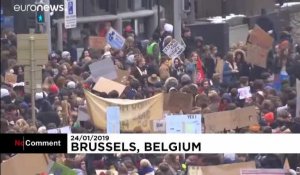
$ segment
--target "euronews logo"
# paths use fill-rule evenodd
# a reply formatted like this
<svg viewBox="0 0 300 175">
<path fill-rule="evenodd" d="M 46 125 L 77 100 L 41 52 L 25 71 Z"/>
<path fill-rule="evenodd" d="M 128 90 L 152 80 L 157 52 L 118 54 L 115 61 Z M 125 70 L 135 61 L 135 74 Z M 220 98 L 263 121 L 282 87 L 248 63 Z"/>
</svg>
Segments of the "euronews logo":
<svg viewBox="0 0 300 175">
<path fill-rule="evenodd" d="M 14 11 L 17 12 L 30 12 L 28 11 L 34 12 L 43 11 L 43 12 L 47 11 L 52 12 L 56 12 L 58 11 L 63 12 L 64 10 L 64 5 L 55 5 L 39 4 L 33 4 L 21 5 L 18 4 L 14 5 Z"/>
<path fill-rule="evenodd" d="M 45 13 L 43 12 L 58 12 L 56 11 L 63 12 L 65 10 L 64 7 L 64 5 L 57 5 L 39 4 L 33 4 L 21 5 L 18 4 L 14 5 L 14 11 L 17 12 L 36 12 L 36 22 L 39 23 L 45 23 Z"/>
</svg>

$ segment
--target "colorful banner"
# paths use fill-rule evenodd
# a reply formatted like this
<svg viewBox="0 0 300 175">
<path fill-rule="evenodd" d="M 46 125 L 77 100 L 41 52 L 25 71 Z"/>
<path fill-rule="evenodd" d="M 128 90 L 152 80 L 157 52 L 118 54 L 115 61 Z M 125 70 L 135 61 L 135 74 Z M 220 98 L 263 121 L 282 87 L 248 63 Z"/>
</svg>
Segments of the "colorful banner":
<svg viewBox="0 0 300 175">
<path fill-rule="evenodd" d="M 120 110 L 121 132 L 132 132 L 136 131 L 143 132 L 152 132 L 153 129 L 152 124 L 153 126 L 152 120 L 158 120 L 163 118 L 163 94 L 159 94 L 150 98 L 141 100 L 114 99 L 108 99 L 99 97 L 95 95 L 88 91 L 85 91 L 85 95 L 87 102 L 88 110 L 92 121 L 95 126 L 100 129 L 106 130 L 106 122 L 107 122 L 106 118 L 107 108 L 110 106 L 119 106 Z"/>
</svg>

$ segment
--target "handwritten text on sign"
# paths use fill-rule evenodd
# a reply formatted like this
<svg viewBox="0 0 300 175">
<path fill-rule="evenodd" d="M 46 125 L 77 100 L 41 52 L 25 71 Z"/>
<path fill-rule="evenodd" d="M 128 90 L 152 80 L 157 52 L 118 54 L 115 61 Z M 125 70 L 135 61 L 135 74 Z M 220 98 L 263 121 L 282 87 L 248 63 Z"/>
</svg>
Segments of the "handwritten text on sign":
<svg viewBox="0 0 300 175">
<path fill-rule="evenodd" d="M 163 52 L 171 58 L 174 59 L 178 57 L 182 54 L 185 49 L 185 47 L 179 43 L 179 42 L 174 39 L 163 49 Z"/>
</svg>

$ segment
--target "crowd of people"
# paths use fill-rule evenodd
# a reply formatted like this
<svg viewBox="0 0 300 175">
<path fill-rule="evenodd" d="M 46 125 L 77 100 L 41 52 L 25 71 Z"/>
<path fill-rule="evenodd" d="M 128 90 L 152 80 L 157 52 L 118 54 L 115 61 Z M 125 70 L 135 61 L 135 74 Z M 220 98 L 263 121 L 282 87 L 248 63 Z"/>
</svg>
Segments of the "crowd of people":
<svg viewBox="0 0 300 175">
<path fill-rule="evenodd" d="M 259 127 L 240 128 L 232 132 L 247 133 L 251 132 L 262 133 L 300 133 L 300 118 L 296 116 L 296 105 L 297 101 L 296 80 L 300 78 L 300 46 L 293 42 L 290 32 L 284 31 L 280 34 L 280 39 L 269 52 L 267 62 L 267 69 L 246 63 L 247 43 L 238 43 L 234 46 L 224 55 L 219 54 L 217 47 L 211 43 L 206 43 L 203 37 L 194 37 L 189 28 L 183 27 L 182 38 L 186 47 L 182 56 L 174 59 L 169 58 L 162 50 L 173 40 L 173 25 L 165 24 L 162 31 L 156 31 L 149 40 L 137 41 L 132 30 L 126 29 L 126 42 L 122 50 L 117 50 L 107 45 L 101 50 L 101 54 L 93 48 L 85 48 L 80 59 L 72 58 L 71 51 L 54 51 L 49 54 L 49 62 L 42 67 L 42 91 L 35 94 L 36 114 L 36 120 L 32 120 L 31 99 L 31 94 L 24 92 L 24 67 L 16 64 L 17 52 L 16 34 L 3 30 L 1 41 L 1 133 L 47 133 L 47 130 L 70 125 L 73 133 L 97 133 L 102 131 L 94 127 L 91 122 L 78 122 L 78 107 L 85 104 L 84 89 L 88 89 L 98 96 L 105 98 L 140 99 L 148 98 L 158 93 L 182 92 L 192 94 L 194 99 L 194 105 L 192 113 L 200 114 L 225 111 L 255 105 L 259 110 Z M 188 156 L 176 155 L 155 156 L 139 155 L 51 155 L 52 158 L 74 169 L 79 169 L 86 174 L 93 174 L 95 169 L 109 169 L 107 175 L 116 171 L 120 174 L 136 174 L 140 175 L 153 174 L 177 174 L 186 170 L 186 165 L 201 165 L 220 164 L 226 162 L 237 162 L 251 159 L 251 155 L 236 155 L 229 158 L 218 155 L 209 156 L 193 155 Z M 126 87 L 122 95 L 112 88 L 110 93 L 99 92 L 92 90 L 95 84 L 89 69 L 89 64 L 102 59 L 112 59 L 117 68 L 128 71 L 129 75 L 124 83 Z M 239 98 L 238 88 L 250 86 L 252 96 L 243 100 Z M 5 82 L 5 73 L 11 73 L 17 75 L 17 83 L 13 84 Z M 295 169 L 300 163 L 300 159 L 298 155 L 292 157 L 290 162 Z M 217 70 L 218 64 L 223 61 L 221 72 Z M 2 154 L 1 159 L 6 160 L 10 155 Z"/>
</svg>

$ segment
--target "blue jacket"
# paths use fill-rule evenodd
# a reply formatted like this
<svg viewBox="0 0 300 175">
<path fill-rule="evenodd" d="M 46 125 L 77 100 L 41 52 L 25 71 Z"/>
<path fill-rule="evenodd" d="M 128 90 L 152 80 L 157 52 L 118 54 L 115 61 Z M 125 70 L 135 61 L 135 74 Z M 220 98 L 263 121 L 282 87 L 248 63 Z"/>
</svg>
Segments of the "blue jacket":
<svg viewBox="0 0 300 175">
<path fill-rule="evenodd" d="M 228 84 L 226 85 L 234 83 L 236 80 L 236 78 L 235 73 L 232 72 L 232 68 L 230 67 L 230 63 L 226 61 L 224 64 L 223 69 L 223 83 Z"/>
</svg>

